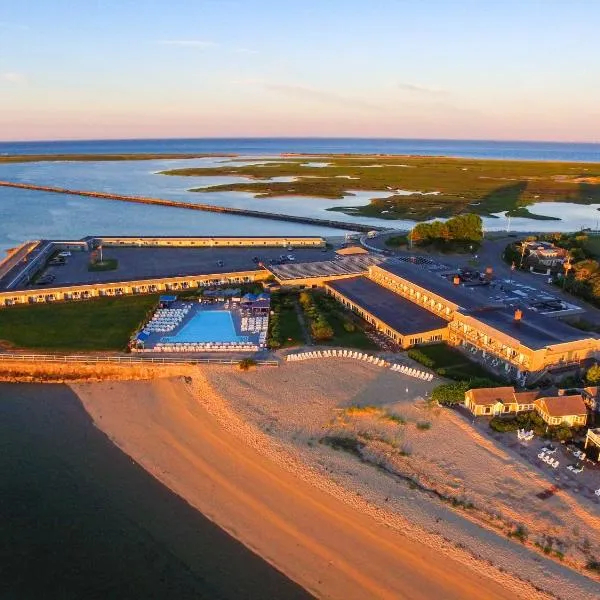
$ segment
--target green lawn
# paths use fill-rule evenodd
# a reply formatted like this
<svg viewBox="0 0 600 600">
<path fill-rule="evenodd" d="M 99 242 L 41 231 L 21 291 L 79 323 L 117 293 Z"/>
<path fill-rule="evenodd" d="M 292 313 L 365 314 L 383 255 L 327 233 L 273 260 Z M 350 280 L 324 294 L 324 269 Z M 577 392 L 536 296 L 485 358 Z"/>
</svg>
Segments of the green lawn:
<svg viewBox="0 0 600 600">
<path fill-rule="evenodd" d="M 295 307 L 296 305 L 298 294 L 293 292 L 274 292 L 271 298 L 271 309 L 274 314 L 270 319 L 269 334 L 269 345 L 272 347 L 280 347 L 285 348 L 303 345 L 305 342 L 302 328 L 298 319 L 298 314 Z"/>
<path fill-rule="evenodd" d="M 102 298 L 86 301 L 68 303 L 46 304 L 13 307 L 0 310 L 0 339 L 21 348 L 39 348 L 55 350 L 124 350 L 131 334 L 141 323 L 158 301 L 157 295 Z"/>
<path fill-rule="evenodd" d="M 443 343 L 437 344 L 418 346 L 416 349 L 434 362 L 433 369 L 436 371 L 443 369 L 442 375 L 451 379 L 460 380 L 468 380 L 472 378 L 486 378 L 492 380 L 500 380 L 497 376 L 491 373 L 487 370 L 477 363 L 470 360 L 461 352 Z"/>
<path fill-rule="evenodd" d="M 363 323 L 355 314 L 347 310 L 338 302 L 332 297 L 319 292 L 313 292 L 313 297 L 317 305 L 326 315 L 327 320 L 334 332 L 334 336 L 331 340 L 324 342 L 319 342 L 327 345 L 340 346 L 365 350 L 378 350 L 378 346 L 371 341 L 365 334 L 362 328 Z M 346 331 L 343 323 L 351 322 L 355 324 L 355 331 Z"/>
</svg>

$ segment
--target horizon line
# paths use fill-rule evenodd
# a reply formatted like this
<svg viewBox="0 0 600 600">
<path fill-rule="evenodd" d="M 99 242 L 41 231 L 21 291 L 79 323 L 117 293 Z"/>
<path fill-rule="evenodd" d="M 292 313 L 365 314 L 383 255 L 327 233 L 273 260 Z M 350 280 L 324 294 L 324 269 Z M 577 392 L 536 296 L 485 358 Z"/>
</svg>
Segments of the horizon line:
<svg viewBox="0 0 600 600">
<path fill-rule="evenodd" d="M 516 143 L 563 144 L 573 144 L 600 145 L 600 140 L 594 141 L 561 140 L 519 139 L 466 138 L 403 137 L 367 136 L 270 136 L 222 136 L 164 137 L 128 137 L 122 138 L 118 137 L 98 138 L 53 138 L 0 140 L 0 144 L 26 144 L 49 143 L 86 142 L 163 141 L 186 140 L 190 141 L 199 140 L 322 140 L 363 140 L 436 142 L 482 142 L 503 144 L 508 143 Z"/>
</svg>

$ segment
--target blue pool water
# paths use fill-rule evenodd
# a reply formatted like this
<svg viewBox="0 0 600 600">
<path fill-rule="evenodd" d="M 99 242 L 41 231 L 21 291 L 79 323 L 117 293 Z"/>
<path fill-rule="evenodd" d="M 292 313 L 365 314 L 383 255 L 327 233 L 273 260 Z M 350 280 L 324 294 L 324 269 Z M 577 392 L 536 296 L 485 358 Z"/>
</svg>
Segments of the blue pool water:
<svg viewBox="0 0 600 600">
<path fill-rule="evenodd" d="M 209 342 L 245 342 L 248 338 L 244 336 L 237 336 L 232 317 L 230 312 L 225 310 L 213 310 L 211 311 L 200 311 L 196 312 L 180 331 L 173 335 L 162 339 L 166 342 L 192 343 Z"/>
</svg>

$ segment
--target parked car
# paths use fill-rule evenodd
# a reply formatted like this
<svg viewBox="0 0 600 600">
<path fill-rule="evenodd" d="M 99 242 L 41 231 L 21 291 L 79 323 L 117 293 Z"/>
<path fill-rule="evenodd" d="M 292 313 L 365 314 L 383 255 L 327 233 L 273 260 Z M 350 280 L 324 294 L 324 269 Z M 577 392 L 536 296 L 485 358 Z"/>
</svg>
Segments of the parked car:
<svg viewBox="0 0 600 600">
<path fill-rule="evenodd" d="M 290 255 L 287 256 L 287 259 L 290 261 L 295 261 L 295 256 L 290 254 Z"/>
</svg>

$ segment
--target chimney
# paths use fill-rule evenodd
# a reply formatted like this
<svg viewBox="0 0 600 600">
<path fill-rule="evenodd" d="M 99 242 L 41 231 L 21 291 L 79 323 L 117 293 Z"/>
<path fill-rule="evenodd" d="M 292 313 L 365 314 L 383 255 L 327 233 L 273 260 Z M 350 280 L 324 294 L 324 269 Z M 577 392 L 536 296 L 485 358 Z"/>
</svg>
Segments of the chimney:
<svg viewBox="0 0 600 600">
<path fill-rule="evenodd" d="M 453 284 L 455 285 L 459 285 L 460 283 L 460 279 L 459 275 L 454 275 L 453 280 Z"/>
<path fill-rule="evenodd" d="M 521 321 L 522 319 L 523 314 L 521 309 L 516 309 L 514 313 L 514 320 L 517 322 Z"/>
</svg>

